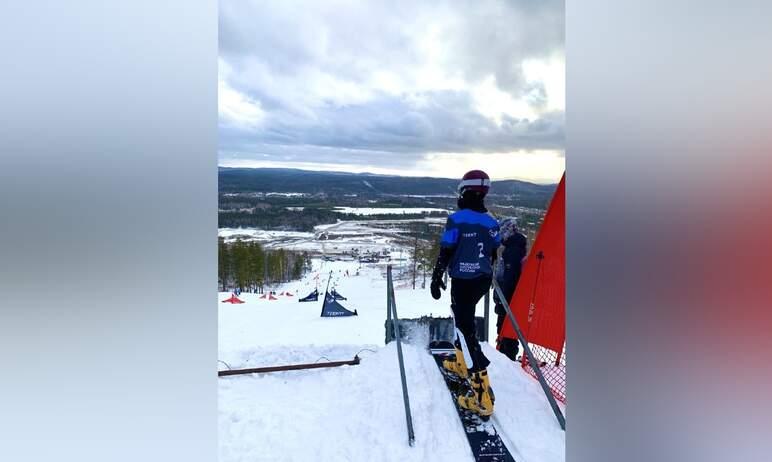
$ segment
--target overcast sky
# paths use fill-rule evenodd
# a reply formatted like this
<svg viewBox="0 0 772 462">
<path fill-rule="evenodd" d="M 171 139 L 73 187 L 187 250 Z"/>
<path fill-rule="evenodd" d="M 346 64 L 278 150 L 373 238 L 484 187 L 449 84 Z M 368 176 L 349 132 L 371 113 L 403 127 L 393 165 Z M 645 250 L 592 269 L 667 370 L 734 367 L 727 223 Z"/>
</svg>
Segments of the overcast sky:
<svg viewBox="0 0 772 462">
<path fill-rule="evenodd" d="M 557 182 L 564 169 L 564 109 L 565 105 L 564 8 L 563 1 L 537 0 L 468 1 L 270 1 L 220 0 L 219 21 L 219 165 L 224 166 L 282 167 L 407 175 L 458 177 L 471 168 L 484 168 L 495 179 L 515 178 L 539 182 Z"/>
</svg>

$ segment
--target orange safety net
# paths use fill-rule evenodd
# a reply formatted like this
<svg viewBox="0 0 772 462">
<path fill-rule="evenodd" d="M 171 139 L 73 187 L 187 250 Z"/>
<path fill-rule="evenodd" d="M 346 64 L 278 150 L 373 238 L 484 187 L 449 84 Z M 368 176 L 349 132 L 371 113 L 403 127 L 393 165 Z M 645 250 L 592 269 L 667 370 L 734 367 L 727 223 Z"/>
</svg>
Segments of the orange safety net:
<svg viewBox="0 0 772 462">
<path fill-rule="evenodd" d="M 513 313 L 555 398 L 565 403 L 566 395 L 565 308 L 565 176 L 564 173 L 553 197 L 539 232 L 531 249 L 515 291 L 510 302 Z M 501 337 L 518 339 L 511 322 L 504 322 Z M 523 353 L 521 361 L 523 368 L 532 375 L 536 376 L 528 362 L 527 356 Z"/>
</svg>

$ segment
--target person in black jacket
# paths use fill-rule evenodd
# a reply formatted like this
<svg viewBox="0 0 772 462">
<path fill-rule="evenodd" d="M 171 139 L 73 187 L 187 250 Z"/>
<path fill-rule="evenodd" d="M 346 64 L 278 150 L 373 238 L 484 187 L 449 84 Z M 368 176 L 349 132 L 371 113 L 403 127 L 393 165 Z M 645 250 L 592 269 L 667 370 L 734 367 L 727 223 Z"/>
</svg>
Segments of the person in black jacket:
<svg viewBox="0 0 772 462">
<path fill-rule="evenodd" d="M 440 243 L 440 251 L 432 276 L 430 288 L 433 299 L 440 300 L 441 290 L 446 288 L 442 278 L 446 269 L 451 279 L 451 305 L 456 331 L 455 347 L 456 351 L 455 358 L 443 361 L 444 368 L 469 381 L 474 392 L 473 396 L 459 396 L 457 404 L 486 418 L 493 414 L 494 398 L 486 369 L 490 362 L 483 352 L 476 336 L 475 319 L 475 309 L 478 302 L 490 289 L 493 272 L 493 264 L 500 241 L 497 222 L 487 211 L 484 204 L 484 198 L 490 188 L 490 180 L 487 174 L 479 170 L 473 170 L 464 175 L 459 186 L 458 211 L 449 216 Z"/>
<path fill-rule="evenodd" d="M 502 221 L 499 225 L 503 249 L 496 270 L 496 280 L 506 298 L 507 304 L 511 300 L 521 274 L 522 265 L 527 255 L 527 238 L 517 230 L 516 218 L 509 218 Z M 497 349 L 512 360 L 516 360 L 519 347 L 518 340 L 499 337 L 506 317 L 506 311 L 498 295 L 494 292 L 495 310 L 497 317 Z"/>
</svg>

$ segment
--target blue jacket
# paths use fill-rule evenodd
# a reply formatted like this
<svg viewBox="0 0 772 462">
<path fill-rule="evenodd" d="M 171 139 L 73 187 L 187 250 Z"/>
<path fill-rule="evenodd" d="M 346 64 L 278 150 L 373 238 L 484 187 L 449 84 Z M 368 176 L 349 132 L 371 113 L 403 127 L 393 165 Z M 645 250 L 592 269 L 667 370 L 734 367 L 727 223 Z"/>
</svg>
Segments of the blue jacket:
<svg viewBox="0 0 772 462">
<path fill-rule="evenodd" d="M 451 278 L 470 279 L 492 275 L 491 263 L 493 254 L 500 245 L 499 227 L 496 220 L 488 214 L 467 209 L 463 209 L 452 214 L 448 217 L 441 241 L 441 247 L 454 250 L 448 266 L 448 272 Z"/>
</svg>

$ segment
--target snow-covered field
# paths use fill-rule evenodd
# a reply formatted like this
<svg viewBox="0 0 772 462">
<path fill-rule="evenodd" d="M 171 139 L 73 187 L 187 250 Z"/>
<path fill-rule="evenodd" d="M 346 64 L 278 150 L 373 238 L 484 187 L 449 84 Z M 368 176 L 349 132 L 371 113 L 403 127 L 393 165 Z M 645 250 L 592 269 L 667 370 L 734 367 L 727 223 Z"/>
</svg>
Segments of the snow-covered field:
<svg viewBox="0 0 772 462">
<path fill-rule="evenodd" d="M 417 207 L 408 208 L 366 207 L 335 207 L 333 211 L 341 213 L 360 215 L 364 216 L 371 215 L 384 215 L 421 214 L 427 214 L 433 212 L 449 213 L 447 209 L 437 208 L 415 208 Z"/>
<path fill-rule="evenodd" d="M 281 296 L 275 301 L 262 300 L 256 294 L 241 294 L 244 304 L 219 303 L 231 294 L 218 293 L 220 369 L 239 368 L 324 361 L 350 360 L 358 353 L 362 363 L 356 366 L 223 377 L 219 379 L 219 415 L 220 461 L 469 461 L 473 458 L 450 397 L 434 361 L 422 345 L 404 345 L 407 379 L 416 438 L 415 447 L 408 446 L 395 343 L 384 345 L 386 306 L 385 266 L 360 264 L 356 262 L 327 262 L 315 258 L 313 271 L 299 282 L 274 288 L 279 292 L 290 291 L 293 297 Z M 483 345 L 492 363 L 488 370 L 497 399 L 494 420 L 512 454 L 520 462 L 564 461 L 565 439 L 537 382 L 489 345 Z M 425 289 L 412 290 L 404 279 L 396 284 L 396 305 L 401 319 L 428 314 L 450 316 L 448 292 L 440 301 L 434 301 Z M 349 309 L 356 309 L 360 316 L 340 318 L 320 318 L 321 296 L 319 302 L 300 303 L 296 300 L 318 286 L 323 293 L 331 271 L 331 282 L 348 300 L 339 302 Z"/>
<path fill-rule="evenodd" d="M 314 234 L 306 232 L 264 230 L 252 228 L 220 228 L 217 235 L 224 238 L 228 241 L 238 238 L 246 240 L 269 241 L 282 239 L 303 238 L 313 238 Z"/>
<path fill-rule="evenodd" d="M 280 197 L 306 197 L 310 195 L 306 193 L 290 192 L 267 192 L 269 193 L 265 193 L 265 196 L 269 197 L 273 196 Z"/>
<path fill-rule="evenodd" d="M 415 194 L 402 194 L 401 197 L 422 198 L 452 198 L 454 199 L 458 197 L 457 194 L 429 194 L 425 195 Z"/>
<path fill-rule="evenodd" d="M 426 218 L 391 220 L 340 221 L 336 223 L 316 226 L 313 232 L 272 231 L 249 228 L 221 228 L 217 234 L 227 242 L 231 242 L 237 239 L 260 242 L 265 248 L 272 249 L 279 248 L 328 255 L 351 254 L 354 250 L 362 254 L 369 253 L 398 252 L 404 239 L 400 233 L 403 227 L 412 222 L 422 222 L 443 225 L 446 219 L 435 217 Z"/>
</svg>

